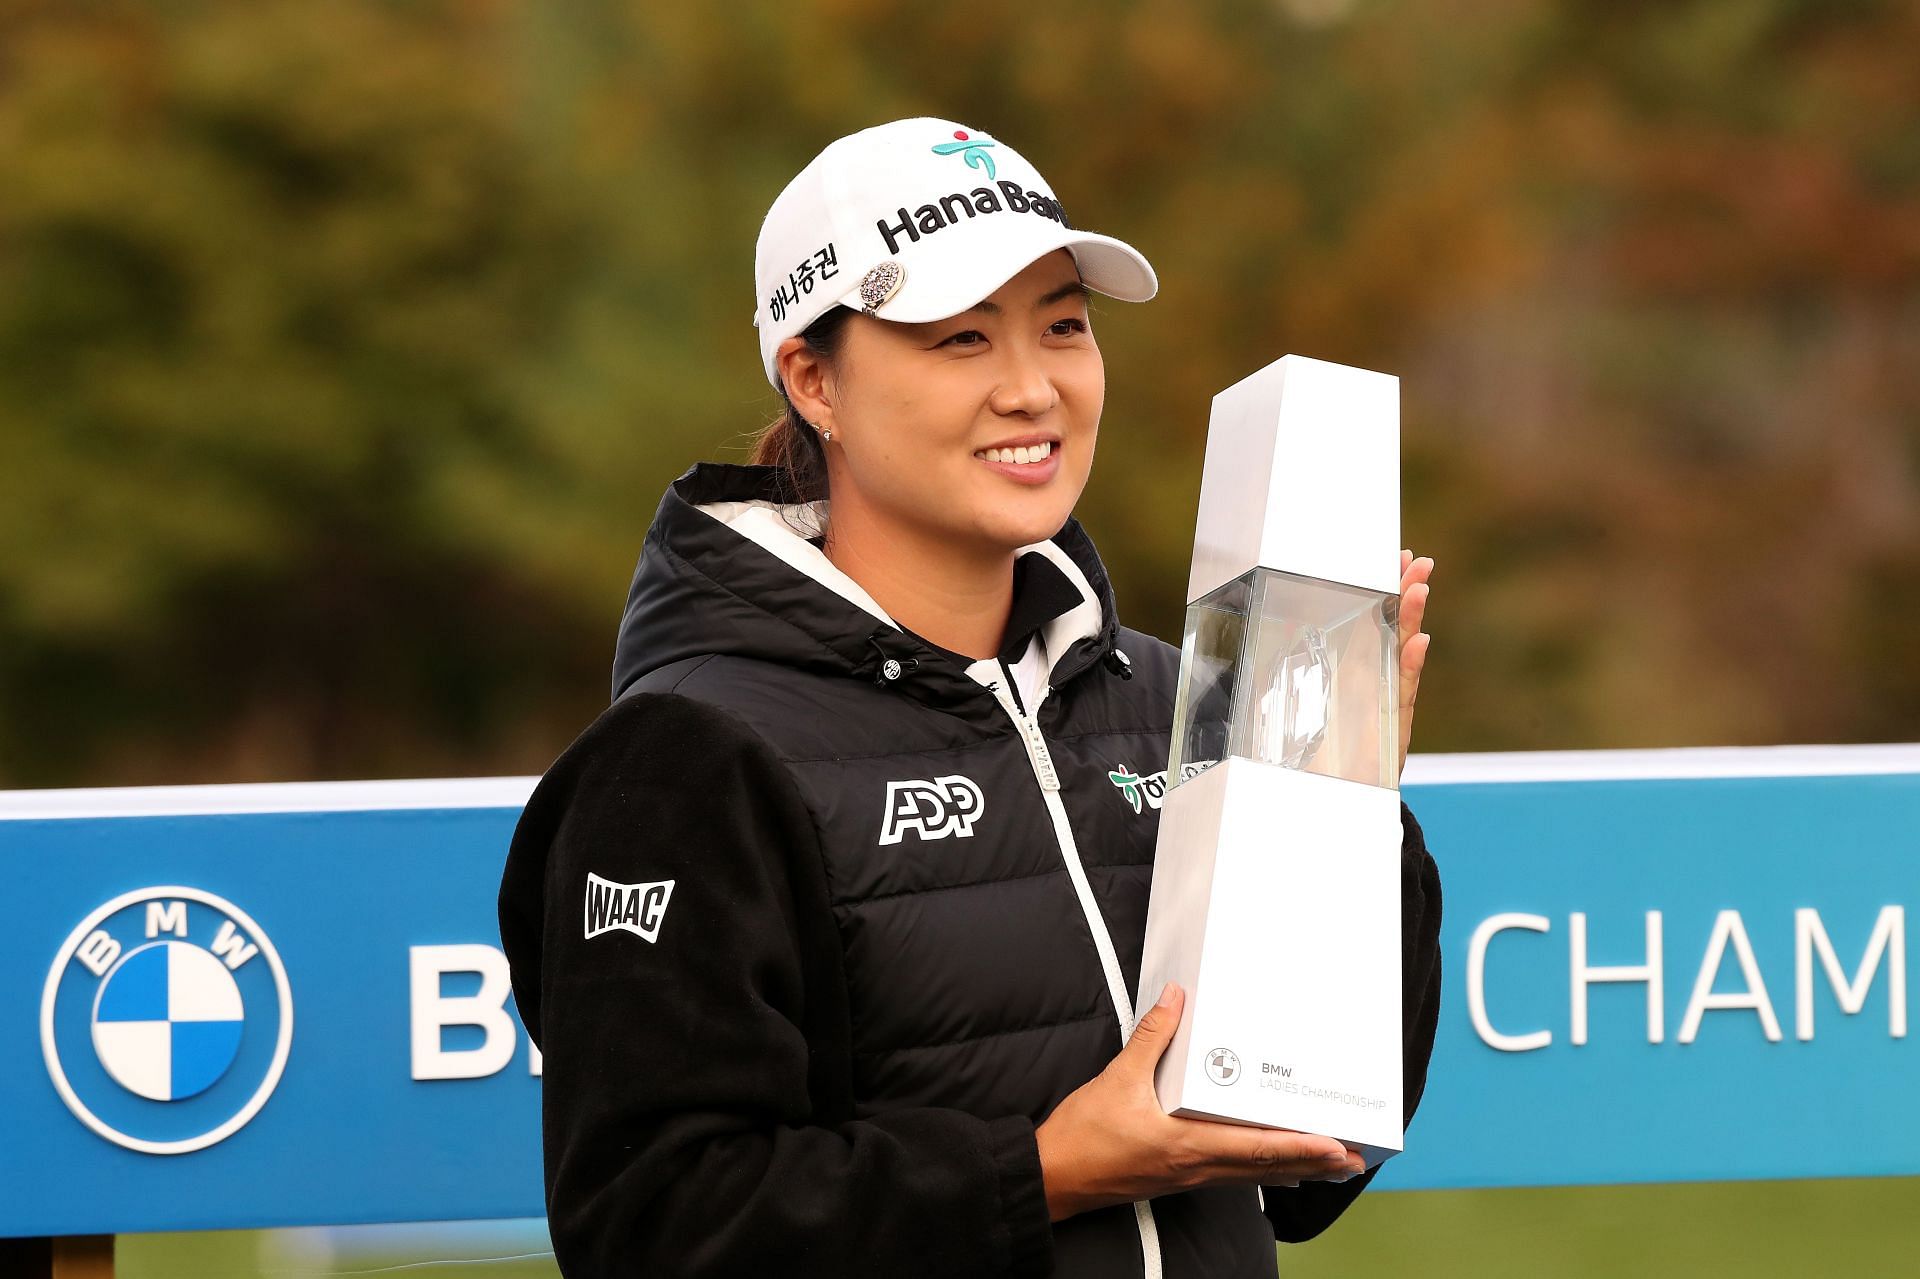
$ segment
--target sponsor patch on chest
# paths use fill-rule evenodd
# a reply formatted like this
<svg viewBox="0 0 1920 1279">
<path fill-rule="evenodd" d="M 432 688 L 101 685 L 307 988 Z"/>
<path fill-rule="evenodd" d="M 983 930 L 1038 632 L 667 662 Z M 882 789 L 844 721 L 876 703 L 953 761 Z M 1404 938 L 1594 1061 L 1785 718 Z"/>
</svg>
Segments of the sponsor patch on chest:
<svg viewBox="0 0 1920 1279">
<path fill-rule="evenodd" d="M 1108 772 L 1107 776 L 1137 815 L 1148 807 L 1157 810 L 1162 807 L 1167 789 L 1167 774 L 1165 769 L 1146 775 L 1137 774 L 1123 763 Z M 1182 779 L 1191 778 L 1216 760 L 1190 761 L 1182 766 L 1181 773 Z"/>
<path fill-rule="evenodd" d="M 970 837 L 984 810 L 984 797 L 978 785 L 966 776 L 951 775 L 930 780 L 909 780 L 888 782 L 879 842 L 882 846 L 898 844 L 909 831 L 925 841 L 950 837 Z"/>
</svg>

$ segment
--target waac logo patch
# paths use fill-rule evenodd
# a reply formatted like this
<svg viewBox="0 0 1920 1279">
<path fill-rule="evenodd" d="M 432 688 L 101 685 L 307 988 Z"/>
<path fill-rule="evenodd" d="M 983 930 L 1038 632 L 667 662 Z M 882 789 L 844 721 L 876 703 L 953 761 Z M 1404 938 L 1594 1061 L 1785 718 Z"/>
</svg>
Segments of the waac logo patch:
<svg viewBox="0 0 1920 1279">
<path fill-rule="evenodd" d="M 652 943 L 657 941 L 659 931 L 675 881 L 671 880 L 634 884 L 623 884 L 608 880 L 590 872 L 587 878 L 585 909 L 585 938 L 589 939 L 607 932 L 618 930 L 630 932 Z"/>
<path fill-rule="evenodd" d="M 73 929 L 53 961 L 43 992 L 41 1023 L 43 1054 L 53 1086 L 74 1116 L 101 1137 L 142 1154 L 182 1154 L 216 1144 L 249 1122 L 271 1096 L 286 1064 L 292 1037 L 292 1001 L 286 971 L 270 939 L 251 917 L 223 897 L 191 887 L 165 886 L 130 891 L 93 910 Z"/>
<path fill-rule="evenodd" d="M 930 780 L 889 781 L 885 801 L 885 812 L 879 842 L 882 846 L 900 843 L 907 832 L 914 832 L 923 840 L 970 836 L 984 809 L 984 796 L 976 783 L 962 775 L 951 775 Z"/>
</svg>

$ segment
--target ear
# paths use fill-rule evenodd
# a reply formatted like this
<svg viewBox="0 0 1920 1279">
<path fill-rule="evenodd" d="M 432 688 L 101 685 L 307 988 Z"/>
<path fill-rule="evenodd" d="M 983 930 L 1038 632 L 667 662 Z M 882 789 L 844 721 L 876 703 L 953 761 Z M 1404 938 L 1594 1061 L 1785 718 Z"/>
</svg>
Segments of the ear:
<svg viewBox="0 0 1920 1279">
<path fill-rule="evenodd" d="M 830 429 L 834 426 L 833 391 L 830 369 L 825 360 L 797 335 L 783 340 L 776 350 L 775 365 L 789 400 L 800 415 L 817 429 Z"/>
</svg>

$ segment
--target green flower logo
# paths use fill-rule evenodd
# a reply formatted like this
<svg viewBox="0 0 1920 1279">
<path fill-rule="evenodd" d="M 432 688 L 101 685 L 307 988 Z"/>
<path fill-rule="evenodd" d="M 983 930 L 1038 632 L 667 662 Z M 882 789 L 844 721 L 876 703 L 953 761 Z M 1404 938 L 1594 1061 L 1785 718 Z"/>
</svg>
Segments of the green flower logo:
<svg viewBox="0 0 1920 1279">
<path fill-rule="evenodd" d="M 937 144 L 930 149 L 936 154 L 943 155 L 960 154 L 970 167 L 984 170 L 988 181 L 994 180 L 996 175 L 995 165 L 992 157 L 986 149 L 996 145 L 991 139 L 973 138 L 964 130 L 955 130 L 954 140 Z"/>
</svg>

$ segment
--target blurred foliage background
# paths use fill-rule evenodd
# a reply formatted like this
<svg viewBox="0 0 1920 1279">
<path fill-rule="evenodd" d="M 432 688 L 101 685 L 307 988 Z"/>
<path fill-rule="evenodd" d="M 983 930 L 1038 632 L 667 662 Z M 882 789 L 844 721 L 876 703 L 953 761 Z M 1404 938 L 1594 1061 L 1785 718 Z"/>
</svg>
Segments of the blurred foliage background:
<svg viewBox="0 0 1920 1279">
<path fill-rule="evenodd" d="M 1210 395 L 1287 351 L 1402 376 L 1406 543 L 1439 563 L 1417 751 L 1914 740 L 1920 697 L 1920 8 L 1897 0 L 1153 0 L 901 5 L 862 0 L 715 5 L 485 0 L 0 0 L 0 787 L 539 772 L 604 703 L 613 636 L 634 558 L 662 488 L 695 459 L 736 460 L 778 405 L 755 360 L 750 259 L 761 215 L 787 178 L 834 136 L 904 114 L 944 114 L 996 134 L 1040 165 L 1080 225 L 1126 237 L 1156 261 L 1164 292 L 1148 306 L 1098 305 L 1110 382 L 1099 461 L 1079 512 L 1109 561 L 1129 623 L 1176 635 Z M 1302 1272 L 1679 1273 L 1793 1271 L 1847 1239 L 1876 1259 L 1905 1255 L 1873 1232 L 1911 1207 L 1907 1181 L 1872 1188 L 1555 1191 L 1368 1197 L 1344 1227 L 1291 1256 Z M 180 1274 L 248 1274 L 261 1262 L 251 1235 L 184 1239 Z M 171 1273 L 159 1238 L 127 1244 L 128 1273 Z"/>
<path fill-rule="evenodd" d="M 1110 383 L 1099 462 L 1079 512 L 1109 561 L 1130 623 L 1176 635 L 1210 394 L 1289 350 L 1398 373 L 1404 381 L 1406 543 L 1437 558 L 1434 648 L 1416 750 L 1908 740 L 1920 707 L 1920 107 L 1920 10 L 1873 0 L 1472 0 L 1235 0 L 904 6 L 861 0 L 715 6 L 607 3 L 5 0 L 0 5 L 0 695 L 0 783 L 14 786 L 536 772 L 599 710 L 626 580 L 661 489 L 697 458 L 744 460 L 747 436 L 778 406 L 755 364 L 750 258 L 761 215 L 784 181 L 833 136 L 903 114 L 940 113 L 994 132 L 1037 161 L 1080 224 L 1125 236 L 1154 258 L 1165 285 L 1153 304 L 1098 307 Z"/>
</svg>

